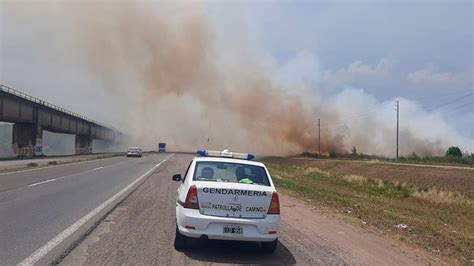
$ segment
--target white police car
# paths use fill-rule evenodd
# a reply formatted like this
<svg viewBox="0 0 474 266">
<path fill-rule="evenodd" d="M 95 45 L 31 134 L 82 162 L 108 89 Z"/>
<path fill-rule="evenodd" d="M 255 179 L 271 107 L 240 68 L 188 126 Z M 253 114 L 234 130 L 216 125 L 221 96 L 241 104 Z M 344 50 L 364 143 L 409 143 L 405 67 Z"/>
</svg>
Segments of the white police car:
<svg viewBox="0 0 474 266">
<path fill-rule="evenodd" d="M 260 242 L 264 252 L 273 253 L 277 246 L 280 221 L 280 210 L 279 199 L 270 175 L 263 163 L 251 161 L 254 157 L 250 154 L 234 153 L 227 150 L 221 151 L 213 151 L 199 150 L 183 177 L 179 174 L 173 176 L 173 181 L 183 181 L 178 189 L 176 208 L 176 214 L 177 224 L 175 240 L 175 249 L 180 250 L 185 249 L 187 238 L 193 238 Z"/>
</svg>

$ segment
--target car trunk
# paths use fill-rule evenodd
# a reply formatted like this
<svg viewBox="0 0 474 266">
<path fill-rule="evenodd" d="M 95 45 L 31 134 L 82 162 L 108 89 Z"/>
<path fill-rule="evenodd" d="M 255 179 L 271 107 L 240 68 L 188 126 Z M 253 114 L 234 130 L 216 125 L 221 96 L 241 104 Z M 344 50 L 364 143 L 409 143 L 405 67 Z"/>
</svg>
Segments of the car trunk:
<svg viewBox="0 0 474 266">
<path fill-rule="evenodd" d="M 195 183 L 197 188 L 200 213 L 204 215 L 224 217 L 245 218 L 265 218 L 272 198 L 272 191 L 270 187 L 251 184 L 228 183 L 222 182 L 212 182 L 200 181 Z"/>
</svg>

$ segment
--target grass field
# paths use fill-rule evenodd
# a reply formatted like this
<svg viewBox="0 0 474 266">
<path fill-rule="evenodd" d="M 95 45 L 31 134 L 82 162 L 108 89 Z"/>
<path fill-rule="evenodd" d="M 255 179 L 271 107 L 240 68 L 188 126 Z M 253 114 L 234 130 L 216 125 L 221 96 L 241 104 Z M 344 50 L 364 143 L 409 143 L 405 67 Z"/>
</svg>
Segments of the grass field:
<svg viewBox="0 0 474 266">
<path fill-rule="evenodd" d="M 265 160 L 278 188 L 289 194 L 306 200 L 316 205 L 325 206 L 352 218 L 363 226 L 374 226 L 383 232 L 426 249 L 431 252 L 450 257 L 454 257 L 463 263 L 469 263 L 473 260 L 474 240 L 474 203 L 472 182 L 474 178 L 474 171 L 468 170 L 439 169 L 375 164 L 344 165 L 348 162 L 329 162 L 322 160 L 303 160 L 276 158 L 269 158 Z"/>
</svg>

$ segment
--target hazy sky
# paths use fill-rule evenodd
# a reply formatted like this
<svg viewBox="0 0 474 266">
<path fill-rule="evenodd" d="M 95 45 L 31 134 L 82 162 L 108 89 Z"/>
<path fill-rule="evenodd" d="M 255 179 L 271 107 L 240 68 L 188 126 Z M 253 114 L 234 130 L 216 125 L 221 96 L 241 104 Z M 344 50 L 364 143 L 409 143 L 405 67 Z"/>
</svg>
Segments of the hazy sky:
<svg viewBox="0 0 474 266">
<path fill-rule="evenodd" d="M 231 57 L 243 48 L 265 68 L 281 83 L 318 91 L 327 96 L 335 95 L 348 88 L 360 89 L 380 102 L 389 103 L 399 97 L 418 101 L 427 112 L 439 112 L 452 127 L 465 137 L 474 139 L 473 36 L 473 1 L 455 1 L 205 1 L 203 6 L 212 28 L 217 49 Z M 105 96 L 83 88 L 96 85 L 95 81 L 86 79 L 69 66 L 75 62 L 62 60 L 62 55 L 67 54 L 69 48 L 64 45 L 64 39 L 57 43 L 55 32 L 63 32 L 68 26 L 68 21 L 59 22 L 46 18 L 55 12 L 53 7 L 45 16 L 45 21 L 39 24 L 24 18 L 19 19 L 3 8 L 0 2 L 0 46 L 0 80 L 4 83 L 101 120 L 107 119 L 107 114 L 96 113 L 91 105 L 100 105 L 103 101 L 96 99 Z M 85 94 L 92 99 L 86 106 L 73 99 Z M 23 5 L 28 6 L 40 5 L 47 2 L 34 1 L 34 5 L 25 1 Z M 58 93 L 51 93 L 67 83 L 71 89 L 64 88 Z M 71 97 L 64 98 L 61 92 L 68 93 Z"/>
<path fill-rule="evenodd" d="M 214 1 L 208 3 L 208 11 L 219 31 L 224 32 L 225 38 L 238 42 L 242 35 L 246 36 L 251 44 L 262 54 L 266 54 L 278 67 L 277 73 L 284 80 L 303 83 L 321 89 L 328 94 L 335 94 L 347 87 L 360 88 L 380 100 L 388 100 L 397 97 L 403 97 L 418 101 L 426 110 L 440 111 L 457 128 L 466 135 L 474 139 L 474 94 L 473 82 L 474 76 L 474 56 L 473 52 L 474 12 L 472 1 L 424 1 L 261 1 L 257 3 L 248 1 L 231 4 L 226 2 L 217 6 Z M 233 10 L 229 16 L 227 10 Z"/>
</svg>

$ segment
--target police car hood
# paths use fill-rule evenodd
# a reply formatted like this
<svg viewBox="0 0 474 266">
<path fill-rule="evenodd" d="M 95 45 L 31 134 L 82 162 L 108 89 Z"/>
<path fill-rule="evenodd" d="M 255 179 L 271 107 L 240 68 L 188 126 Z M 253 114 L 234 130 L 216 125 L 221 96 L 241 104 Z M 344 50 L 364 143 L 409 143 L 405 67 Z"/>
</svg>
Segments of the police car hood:
<svg viewBox="0 0 474 266">
<path fill-rule="evenodd" d="M 221 182 L 195 181 L 195 184 L 198 191 L 198 197 L 200 213 L 204 215 L 225 217 L 242 218 L 265 218 L 267 214 L 271 201 L 274 189 L 271 187 L 252 184 L 229 183 Z"/>
</svg>

